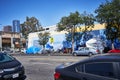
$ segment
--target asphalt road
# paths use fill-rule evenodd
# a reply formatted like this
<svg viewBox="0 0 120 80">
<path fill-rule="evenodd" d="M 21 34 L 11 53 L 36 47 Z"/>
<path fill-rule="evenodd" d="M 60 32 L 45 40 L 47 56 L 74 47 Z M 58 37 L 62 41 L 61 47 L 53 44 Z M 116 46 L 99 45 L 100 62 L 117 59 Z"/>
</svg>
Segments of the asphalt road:
<svg viewBox="0 0 120 80">
<path fill-rule="evenodd" d="M 76 62 L 88 57 L 84 56 L 77 56 L 79 57 L 71 56 L 27 56 L 21 55 L 23 56 L 18 55 L 20 56 L 16 55 L 18 56 L 13 56 L 15 57 L 22 63 L 25 68 L 26 76 L 27 76 L 26 80 L 54 80 L 54 75 L 53 77 L 54 73 L 55 67 L 63 63 L 72 62 Z"/>
</svg>

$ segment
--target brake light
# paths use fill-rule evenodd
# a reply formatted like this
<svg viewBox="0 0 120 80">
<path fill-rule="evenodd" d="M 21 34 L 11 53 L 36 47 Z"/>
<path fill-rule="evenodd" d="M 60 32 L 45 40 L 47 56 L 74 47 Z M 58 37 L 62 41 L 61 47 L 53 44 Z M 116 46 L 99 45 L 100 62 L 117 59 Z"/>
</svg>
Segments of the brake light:
<svg viewBox="0 0 120 80">
<path fill-rule="evenodd" d="M 56 72 L 55 71 L 54 77 L 55 79 L 59 79 L 60 77 L 60 73 Z"/>
<path fill-rule="evenodd" d="M 96 50 L 96 52 L 99 52 L 99 50 Z"/>
</svg>

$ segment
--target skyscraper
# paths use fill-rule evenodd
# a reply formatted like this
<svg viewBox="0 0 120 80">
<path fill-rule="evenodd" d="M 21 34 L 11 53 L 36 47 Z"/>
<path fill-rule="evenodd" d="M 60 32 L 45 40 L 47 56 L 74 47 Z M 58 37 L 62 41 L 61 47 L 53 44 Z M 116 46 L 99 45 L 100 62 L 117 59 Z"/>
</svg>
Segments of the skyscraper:
<svg viewBox="0 0 120 80">
<path fill-rule="evenodd" d="M 20 21 L 18 20 L 13 20 L 13 26 L 12 31 L 15 32 L 20 33 Z"/>
</svg>

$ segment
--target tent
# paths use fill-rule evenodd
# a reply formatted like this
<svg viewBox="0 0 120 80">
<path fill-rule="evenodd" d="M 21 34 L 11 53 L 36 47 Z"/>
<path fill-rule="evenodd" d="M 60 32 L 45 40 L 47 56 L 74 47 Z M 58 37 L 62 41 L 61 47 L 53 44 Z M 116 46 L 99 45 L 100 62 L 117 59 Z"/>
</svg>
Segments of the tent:
<svg viewBox="0 0 120 80">
<path fill-rule="evenodd" d="M 103 41 L 99 38 L 93 38 L 89 40 L 86 42 L 86 47 L 96 48 L 100 50 L 102 52 L 104 49 L 105 45 L 104 41 Z"/>
<path fill-rule="evenodd" d="M 41 48 L 33 46 L 31 47 L 26 50 L 26 54 L 34 54 L 38 53 L 41 49 Z"/>
</svg>

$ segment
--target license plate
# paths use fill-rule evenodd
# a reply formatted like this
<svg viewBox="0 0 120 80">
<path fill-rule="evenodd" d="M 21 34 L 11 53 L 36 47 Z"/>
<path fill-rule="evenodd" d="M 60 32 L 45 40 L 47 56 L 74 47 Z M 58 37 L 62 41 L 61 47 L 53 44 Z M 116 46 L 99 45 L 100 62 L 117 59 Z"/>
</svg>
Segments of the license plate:
<svg viewBox="0 0 120 80">
<path fill-rule="evenodd" d="M 15 74 L 13 74 L 12 77 L 15 78 L 19 77 L 19 74 L 17 73 Z"/>
</svg>

